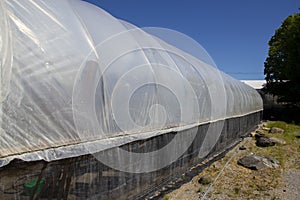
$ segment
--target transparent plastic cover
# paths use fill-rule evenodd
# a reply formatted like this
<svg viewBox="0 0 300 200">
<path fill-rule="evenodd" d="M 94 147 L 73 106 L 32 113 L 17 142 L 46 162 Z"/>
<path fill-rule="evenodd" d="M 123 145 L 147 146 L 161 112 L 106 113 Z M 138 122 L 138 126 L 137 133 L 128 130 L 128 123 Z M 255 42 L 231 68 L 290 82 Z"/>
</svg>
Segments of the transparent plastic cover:
<svg viewBox="0 0 300 200">
<path fill-rule="evenodd" d="M 90 145 L 89 152 L 95 152 L 137 140 L 152 137 L 166 132 L 190 128 L 197 125 L 244 115 L 262 110 L 262 100 L 255 90 L 223 73 L 206 62 L 197 58 L 126 22 L 117 19 L 101 9 L 88 3 L 77 0 L 37 0 L 33 1 L 1 0 L 0 5 L 0 127 L 0 167 L 6 165 L 12 160 L 17 158 L 29 161 L 42 159 L 48 161 L 83 155 L 88 153 L 84 145 Z"/>
</svg>

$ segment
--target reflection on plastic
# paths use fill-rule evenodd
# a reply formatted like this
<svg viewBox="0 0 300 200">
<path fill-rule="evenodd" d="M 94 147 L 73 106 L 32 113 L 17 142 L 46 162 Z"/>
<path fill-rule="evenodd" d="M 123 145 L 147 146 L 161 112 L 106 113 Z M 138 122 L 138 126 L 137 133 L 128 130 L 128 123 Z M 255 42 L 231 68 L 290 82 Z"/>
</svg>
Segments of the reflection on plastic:
<svg viewBox="0 0 300 200">
<path fill-rule="evenodd" d="M 115 154 L 124 154 L 124 161 L 115 162 L 113 158 L 106 155 L 95 154 L 96 158 L 113 168 L 128 172 L 137 173 L 154 171 L 171 163 L 181 156 L 193 141 L 197 131 L 196 127 L 202 124 L 257 112 L 262 109 L 262 100 L 255 90 L 223 73 L 213 66 L 209 56 L 202 47 L 183 35 L 174 31 L 157 28 L 140 29 L 126 22 L 116 19 L 101 9 L 80 0 L 25 1 L 3 0 L 0 4 L 0 117 L 0 167 L 8 164 L 12 159 L 19 158 L 27 161 L 42 160 L 50 161 L 94 153 L 134 141 L 145 139 L 169 132 L 175 132 L 185 130 L 185 134 L 180 134 L 167 145 L 158 151 L 141 154 L 129 152 L 116 148 Z M 204 157 L 214 145 L 220 136 L 223 123 L 209 127 L 207 136 L 204 140 L 199 156 Z M 183 38 L 190 44 L 192 51 L 198 51 L 203 53 L 189 54 L 163 41 L 159 34 Z M 156 163 L 147 163 L 147 156 L 159 158 Z M 171 155 L 165 152 L 173 152 Z"/>
</svg>

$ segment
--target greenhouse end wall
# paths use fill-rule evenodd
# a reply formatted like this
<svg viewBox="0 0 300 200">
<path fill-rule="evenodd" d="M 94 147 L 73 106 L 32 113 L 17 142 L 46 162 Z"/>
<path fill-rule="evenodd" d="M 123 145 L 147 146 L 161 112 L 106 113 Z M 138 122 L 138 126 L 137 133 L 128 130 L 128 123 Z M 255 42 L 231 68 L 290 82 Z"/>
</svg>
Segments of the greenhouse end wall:
<svg viewBox="0 0 300 200">
<path fill-rule="evenodd" d="M 212 157 L 218 153 L 225 151 L 238 141 L 256 128 L 262 117 L 262 112 L 257 112 L 245 116 L 226 119 L 224 122 L 218 121 L 211 124 L 205 124 L 192 128 L 197 130 L 197 134 L 192 144 L 188 149 L 178 160 L 166 167 L 154 172 L 137 174 L 124 172 L 113 169 L 103 164 L 92 155 L 81 156 L 73 158 L 50 162 L 39 161 L 31 162 L 26 162 L 19 160 L 15 160 L 8 165 L 0 169 L 0 175 L 1 179 L 0 184 L 0 199 L 76 199 L 80 200 L 87 199 L 143 199 L 152 197 L 155 191 L 164 186 L 167 186 L 169 190 L 176 186 L 176 182 L 181 175 L 204 160 Z M 158 150 L 169 143 L 177 134 L 186 134 L 187 130 L 179 132 L 172 132 L 144 140 L 137 141 L 121 146 L 125 150 L 133 152 L 146 152 Z M 208 129 L 210 125 L 218 126 L 218 124 L 223 124 L 222 134 L 215 146 L 205 158 L 199 158 L 199 151 L 203 142 Z M 36 182 L 30 189 L 26 184 Z M 101 153 L 109 153 L 109 149 Z M 162 197 L 158 195 L 156 198 Z"/>
</svg>

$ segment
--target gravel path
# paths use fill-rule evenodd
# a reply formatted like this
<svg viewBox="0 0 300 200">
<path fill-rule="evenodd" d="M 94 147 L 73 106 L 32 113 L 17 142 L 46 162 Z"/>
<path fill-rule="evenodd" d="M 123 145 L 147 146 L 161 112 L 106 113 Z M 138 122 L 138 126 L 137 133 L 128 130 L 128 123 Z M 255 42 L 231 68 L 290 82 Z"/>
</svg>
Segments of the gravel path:
<svg viewBox="0 0 300 200">
<path fill-rule="evenodd" d="M 300 170 L 296 169 L 291 169 L 284 173 L 283 178 L 285 186 L 279 189 L 274 190 L 274 195 L 276 195 L 279 199 L 286 200 L 299 200 L 300 198 Z"/>
</svg>

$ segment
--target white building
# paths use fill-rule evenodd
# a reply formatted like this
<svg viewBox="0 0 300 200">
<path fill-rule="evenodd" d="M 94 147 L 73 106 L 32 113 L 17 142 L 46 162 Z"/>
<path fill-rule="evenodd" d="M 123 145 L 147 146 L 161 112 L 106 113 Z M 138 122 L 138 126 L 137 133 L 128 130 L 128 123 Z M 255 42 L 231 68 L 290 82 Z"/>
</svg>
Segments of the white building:
<svg viewBox="0 0 300 200">
<path fill-rule="evenodd" d="M 258 89 L 262 89 L 265 84 L 266 84 L 266 80 L 242 80 L 240 81 L 248 85 L 257 90 Z"/>
</svg>

